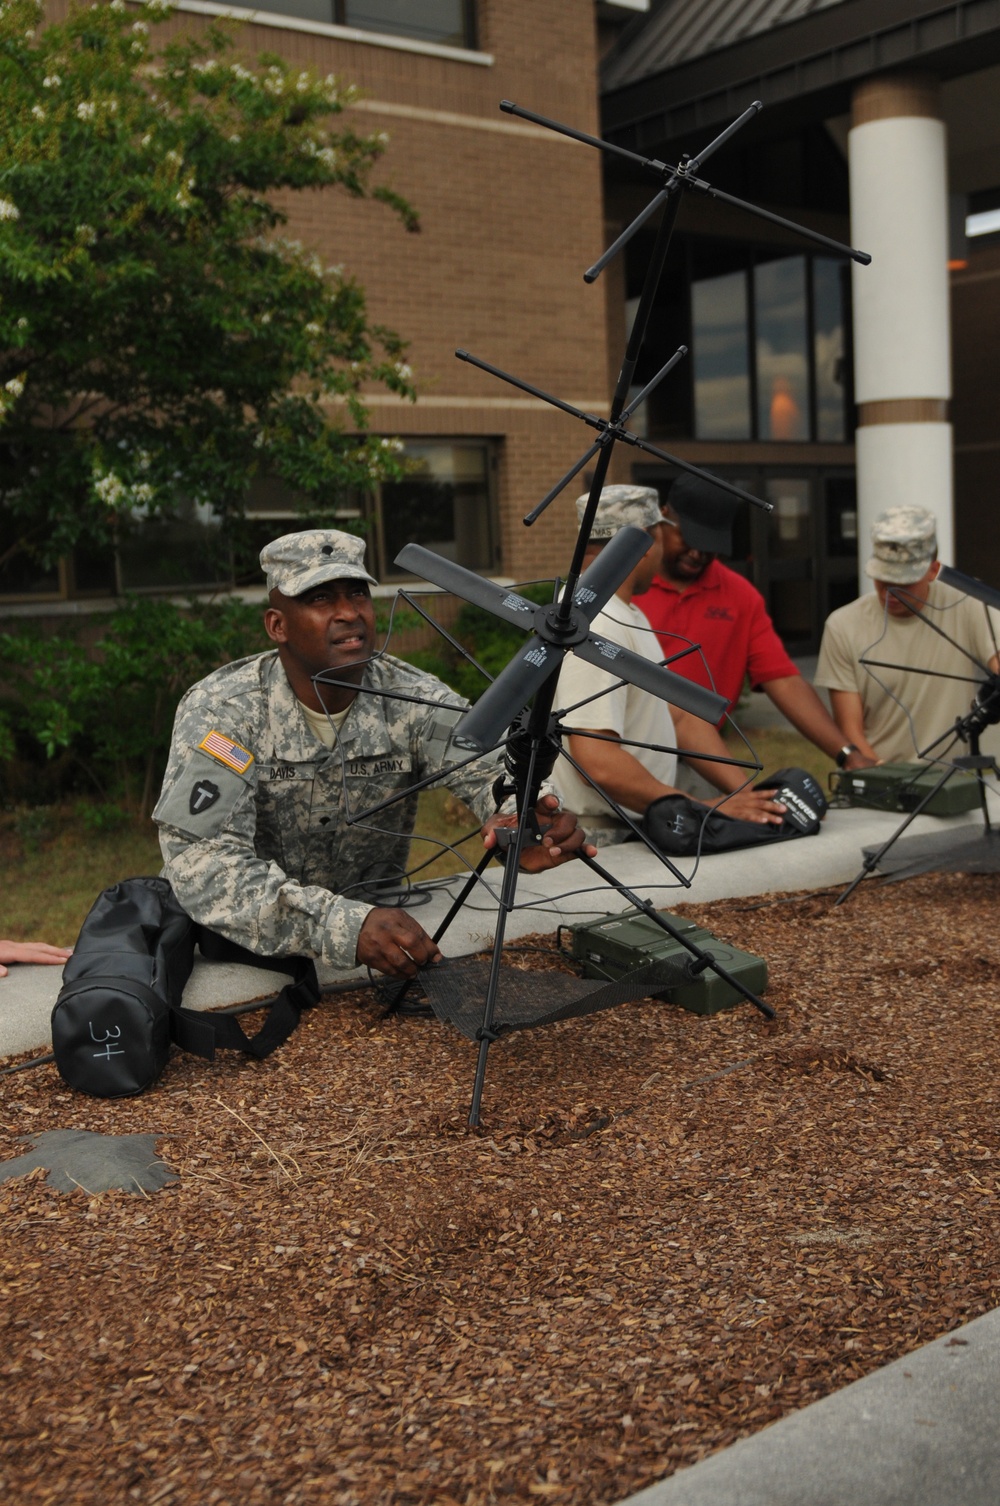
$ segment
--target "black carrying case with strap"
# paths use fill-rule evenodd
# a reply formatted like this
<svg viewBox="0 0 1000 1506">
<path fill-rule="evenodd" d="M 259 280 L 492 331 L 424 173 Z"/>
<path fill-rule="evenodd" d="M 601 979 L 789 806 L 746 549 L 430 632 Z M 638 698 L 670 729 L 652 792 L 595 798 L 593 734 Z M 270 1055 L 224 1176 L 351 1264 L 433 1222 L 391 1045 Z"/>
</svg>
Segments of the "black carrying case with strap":
<svg viewBox="0 0 1000 1506">
<path fill-rule="evenodd" d="M 53 1052 L 61 1077 L 72 1088 L 98 1097 L 138 1095 L 160 1077 L 173 1043 L 211 1062 L 218 1048 L 238 1050 L 262 1059 L 284 1042 L 297 1025 L 302 1011 L 318 1002 L 319 987 L 313 962 L 301 957 L 263 958 L 197 924 L 183 911 L 168 882 L 161 878 L 131 878 L 104 890 L 92 906 L 63 975 L 63 984 L 52 1013 Z M 271 1004 L 265 1023 L 254 1037 L 248 1037 L 234 1016 L 181 1008 L 181 997 L 192 970 L 196 944 L 206 958 L 291 974 L 292 980 Z"/>
<path fill-rule="evenodd" d="M 786 813 L 780 825 L 751 822 L 732 817 L 680 794 L 662 797 L 648 806 L 641 828 L 660 851 L 672 855 L 687 856 L 699 853 L 706 855 L 779 842 L 818 833 L 829 805 L 818 782 L 809 772 L 798 767 L 787 767 L 758 782 L 755 788 L 773 790 L 775 800 L 786 804 Z"/>
</svg>

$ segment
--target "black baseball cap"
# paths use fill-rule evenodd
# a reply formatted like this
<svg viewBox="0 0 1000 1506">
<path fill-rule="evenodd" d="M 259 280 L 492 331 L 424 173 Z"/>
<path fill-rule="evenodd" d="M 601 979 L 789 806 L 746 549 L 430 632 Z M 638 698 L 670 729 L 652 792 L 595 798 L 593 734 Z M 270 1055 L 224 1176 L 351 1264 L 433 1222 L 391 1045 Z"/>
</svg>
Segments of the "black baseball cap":
<svg viewBox="0 0 1000 1506">
<path fill-rule="evenodd" d="M 730 555 L 732 551 L 732 528 L 740 503 L 738 499 L 714 483 L 704 478 L 684 473 L 672 484 L 666 501 L 680 519 L 684 540 L 689 547 L 705 553 Z"/>
</svg>

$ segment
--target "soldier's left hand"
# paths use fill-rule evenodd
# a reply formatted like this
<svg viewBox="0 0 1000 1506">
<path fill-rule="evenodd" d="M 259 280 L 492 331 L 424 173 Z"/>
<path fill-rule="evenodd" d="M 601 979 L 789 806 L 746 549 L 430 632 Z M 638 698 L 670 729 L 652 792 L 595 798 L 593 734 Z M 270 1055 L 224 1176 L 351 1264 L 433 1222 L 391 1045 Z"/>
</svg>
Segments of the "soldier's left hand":
<svg viewBox="0 0 1000 1506">
<path fill-rule="evenodd" d="M 577 816 L 572 812 L 560 809 L 556 797 L 549 795 L 539 800 L 535 810 L 536 817 L 544 835 L 541 843 L 531 843 L 521 854 L 520 867 L 525 871 L 536 872 L 557 866 L 578 856 L 581 851 L 590 856 L 596 855 L 597 849 L 586 841 L 585 831 L 577 825 Z M 494 815 L 482 828 L 484 846 L 488 849 L 496 845 L 495 831 L 498 827 L 513 829 L 517 824 L 517 815 Z"/>
</svg>

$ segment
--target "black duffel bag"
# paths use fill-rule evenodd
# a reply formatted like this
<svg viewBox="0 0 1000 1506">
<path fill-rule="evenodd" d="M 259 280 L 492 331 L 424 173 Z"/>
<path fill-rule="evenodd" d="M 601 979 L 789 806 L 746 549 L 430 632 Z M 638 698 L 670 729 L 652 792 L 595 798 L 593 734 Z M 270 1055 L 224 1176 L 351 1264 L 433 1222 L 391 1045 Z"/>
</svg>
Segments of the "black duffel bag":
<svg viewBox="0 0 1000 1506">
<path fill-rule="evenodd" d="M 58 1071 L 69 1087 L 99 1097 L 131 1096 L 142 1092 L 161 1075 L 173 1044 L 211 1061 L 217 1048 L 236 1049 L 262 1059 L 286 1040 L 298 1023 L 302 1011 L 318 1002 L 319 987 L 313 962 L 301 957 L 263 958 L 196 924 L 182 909 L 167 881 L 161 878 L 131 878 L 104 890 L 92 906 L 63 974 L 63 984 L 52 1011 L 53 1050 Z M 249 1038 L 233 1016 L 182 1009 L 180 1000 L 193 967 L 196 944 L 208 960 L 229 961 L 290 974 L 293 980 L 276 998 L 259 1033 Z"/>
<path fill-rule="evenodd" d="M 758 782 L 755 788 L 773 790 L 773 798 L 785 804 L 786 812 L 780 825 L 751 822 L 728 816 L 683 795 L 664 796 L 647 807 L 642 824 L 642 831 L 661 852 L 674 856 L 719 853 L 816 834 L 828 807 L 828 802 L 817 780 L 804 769 L 790 766 Z"/>
</svg>

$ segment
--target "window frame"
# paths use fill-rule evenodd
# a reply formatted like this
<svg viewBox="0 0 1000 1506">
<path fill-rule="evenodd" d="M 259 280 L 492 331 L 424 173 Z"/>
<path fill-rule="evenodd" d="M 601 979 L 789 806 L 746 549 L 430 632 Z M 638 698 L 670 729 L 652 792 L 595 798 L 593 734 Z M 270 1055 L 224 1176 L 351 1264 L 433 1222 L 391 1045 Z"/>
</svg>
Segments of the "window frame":
<svg viewBox="0 0 1000 1506">
<path fill-rule="evenodd" d="M 247 582 L 237 573 L 235 552 L 230 542 L 228 576 L 216 581 L 124 585 L 121 557 L 117 541 L 110 546 L 113 560 L 114 586 L 108 591 L 76 588 L 73 551 L 58 561 L 58 588 L 50 592 L 0 593 L 0 618 L 5 608 L 79 600 L 117 600 L 125 595 L 154 596 L 218 593 L 228 594 L 261 582 Z M 489 562 L 469 567 L 487 576 L 501 574 L 501 531 L 498 498 L 501 437 L 487 434 L 413 434 L 402 437 L 403 446 L 444 446 L 483 452 L 486 507 L 485 529 Z M 367 526 L 366 539 L 370 571 L 385 585 L 415 580 L 413 576 L 395 569 L 386 556 L 382 485 L 345 501 L 331 526 L 337 526 L 337 517 L 363 519 Z M 311 525 L 291 500 L 277 499 L 274 507 L 245 508 L 245 517 L 252 521 L 274 521 L 274 536 Z"/>
<path fill-rule="evenodd" d="M 501 536 L 498 505 L 498 479 L 499 459 L 497 439 L 484 435 L 418 435 L 401 436 L 404 446 L 446 445 L 452 448 L 478 449 L 485 452 L 485 479 L 487 498 L 487 529 L 491 562 L 486 566 L 466 567 L 488 575 L 499 573 L 501 564 Z M 372 572 L 382 584 L 404 583 L 418 578 L 407 572 L 396 570 L 386 554 L 383 512 L 383 487 L 381 483 L 374 491 L 367 494 L 365 516 L 369 524 L 370 555 Z"/>
<path fill-rule="evenodd" d="M 477 6 L 475 0 L 461 0 L 462 22 L 464 39 L 460 46 L 462 50 L 476 51 L 478 46 Z M 360 30 L 366 30 L 347 19 L 347 10 L 348 0 L 332 0 L 333 24 Z M 372 34 L 409 37 L 407 32 L 379 32 Z M 432 44 L 454 46 L 455 44 L 438 41 Z M 415 40 L 427 41 L 426 37 Z"/>
</svg>

